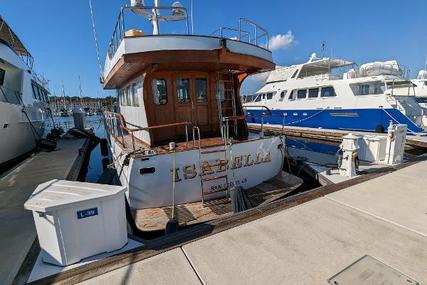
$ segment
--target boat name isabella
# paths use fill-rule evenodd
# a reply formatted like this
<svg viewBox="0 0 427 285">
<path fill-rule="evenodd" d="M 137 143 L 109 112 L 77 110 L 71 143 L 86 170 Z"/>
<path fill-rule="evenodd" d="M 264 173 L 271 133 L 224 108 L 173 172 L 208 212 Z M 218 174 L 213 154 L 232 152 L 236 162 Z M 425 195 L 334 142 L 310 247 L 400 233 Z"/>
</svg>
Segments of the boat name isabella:
<svg viewBox="0 0 427 285">
<path fill-rule="evenodd" d="M 254 154 L 247 154 L 235 156 L 232 156 L 230 160 L 228 161 L 224 159 L 217 159 L 209 161 L 201 161 L 201 172 L 199 175 L 203 176 L 223 172 L 229 167 L 230 167 L 229 163 L 231 163 L 231 169 L 236 169 L 244 167 L 249 167 L 265 163 L 271 162 L 271 155 L 270 151 L 264 153 L 258 152 Z M 195 163 L 190 165 L 184 165 L 180 175 L 180 168 L 176 168 L 175 175 L 175 182 L 182 181 L 181 176 L 186 180 L 195 178 L 198 174 Z M 173 172 L 173 169 L 170 170 Z"/>
</svg>

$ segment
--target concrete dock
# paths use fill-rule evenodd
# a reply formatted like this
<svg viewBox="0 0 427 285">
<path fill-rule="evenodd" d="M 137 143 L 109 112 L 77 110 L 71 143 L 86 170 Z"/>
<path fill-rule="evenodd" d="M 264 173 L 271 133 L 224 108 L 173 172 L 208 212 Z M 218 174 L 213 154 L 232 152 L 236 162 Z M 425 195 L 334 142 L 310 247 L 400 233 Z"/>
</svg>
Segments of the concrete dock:
<svg viewBox="0 0 427 285">
<path fill-rule="evenodd" d="M 395 272 L 391 276 L 372 267 L 365 269 L 364 274 L 354 275 L 358 282 L 338 284 L 415 284 L 405 280 L 415 280 L 422 284 L 427 284 L 427 205 L 427 178 L 425 174 L 427 160 L 423 159 L 401 169 L 359 178 L 345 182 L 345 187 L 338 184 L 327 186 L 288 198 L 274 206 L 252 211 L 254 218 L 244 212 L 238 217 L 229 219 L 222 228 L 216 229 L 223 221 L 214 225 L 191 229 L 165 238 L 164 242 L 148 245 L 146 249 L 111 258 L 90 266 L 39 281 L 34 284 L 58 283 L 63 284 L 219 284 L 328 284 L 328 280 L 366 255 Z M 362 283 L 373 276 L 385 283 Z M 406 283 L 392 283 L 391 277 L 401 277 Z"/>
<path fill-rule="evenodd" d="M 62 139 L 58 141 L 57 150 L 50 152 L 41 152 L 34 155 L 30 158 L 26 160 L 17 167 L 0 179 L 0 276 L 1 284 L 11 284 L 19 270 L 27 254 L 36 238 L 36 233 L 31 211 L 25 210 L 23 206 L 27 199 L 39 184 L 52 179 L 63 179 L 76 180 L 81 166 L 84 159 L 84 151 L 87 146 L 87 139 Z"/>
</svg>

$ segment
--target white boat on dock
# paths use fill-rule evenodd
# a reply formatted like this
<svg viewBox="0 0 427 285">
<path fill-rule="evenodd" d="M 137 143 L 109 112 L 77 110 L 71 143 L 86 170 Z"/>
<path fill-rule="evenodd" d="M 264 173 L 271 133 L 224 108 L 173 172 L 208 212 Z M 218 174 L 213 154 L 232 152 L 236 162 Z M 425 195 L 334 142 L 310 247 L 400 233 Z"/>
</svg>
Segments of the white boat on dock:
<svg viewBox="0 0 427 285">
<path fill-rule="evenodd" d="M 30 152 L 36 147 L 37 141 L 41 139 L 47 114 L 46 109 L 48 106 L 48 98 L 49 92 L 47 88 L 47 84 L 36 75 L 32 68 L 33 60 L 31 55 L 14 32 L 0 15 L 0 144 L 1 148 L 0 155 L 0 167 L 4 166 L 17 158 Z"/>
<path fill-rule="evenodd" d="M 105 121 L 115 166 L 122 184 L 128 187 L 127 194 L 131 208 L 135 210 L 152 209 L 199 202 L 203 208 L 208 200 L 228 198 L 231 190 L 240 187 L 247 190 L 275 177 L 280 176 L 284 159 L 282 138 L 278 136 L 249 135 L 239 95 L 240 85 L 248 75 L 273 69 L 272 54 L 264 45 L 268 40 L 268 32 L 251 21 L 241 19 L 239 25 L 251 28 L 257 37 L 249 37 L 249 41 L 242 40 L 247 33 L 240 29 L 220 28 L 218 36 L 195 35 L 190 33 L 186 9 L 178 4 L 168 7 L 160 6 L 157 0 L 154 7 L 150 7 L 137 3 L 122 8 L 109 48 L 104 70 L 104 89 L 117 89 L 119 105 L 119 113 L 105 112 Z M 132 13 L 151 19 L 153 26 L 153 35 L 147 35 L 141 30 L 124 28 L 126 13 Z M 159 34 L 159 21 L 187 21 L 187 31 L 182 34 Z M 283 191 L 296 188 L 303 181 L 290 179 L 295 184 L 287 185 Z M 232 39 L 222 37 L 225 30 L 235 32 L 237 37 Z"/>
<path fill-rule="evenodd" d="M 278 67 L 269 74 L 265 86 L 245 100 L 245 106 L 253 117 L 248 120 L 252 123 L 264 123 L 300 127 L 378 132 L 385 132 L 391 120 L 394 124 L 407 124 L 409 133 L 419 133 L 424 131 L 423 116 L 423 110 L 416 100 L 412 82 L 403 77 L 403 68 L 395 61 L 366 63 L 357 68 L 351 68 L 355 63 L 346 60 L 330 58 L 318 58 L 313 53 L 309 60 L 305 63 L 284 67 Z M 266 111 L 257 107 L 260 105 L 268 107 L 273 115 L 269 119 L 258 116 Z"/>
</svg>

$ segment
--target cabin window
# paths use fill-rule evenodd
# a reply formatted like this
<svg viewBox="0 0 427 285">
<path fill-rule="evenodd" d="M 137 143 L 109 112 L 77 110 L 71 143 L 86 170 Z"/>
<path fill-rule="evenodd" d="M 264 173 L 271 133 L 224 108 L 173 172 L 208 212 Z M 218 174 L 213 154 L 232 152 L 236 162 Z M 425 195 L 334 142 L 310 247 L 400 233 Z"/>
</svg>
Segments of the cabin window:
<svg viewBox="0 0 427 285">
<path fill-rule="evenodd" d="M 153 100 L 156 105 L 163 105 L 167 104 L 168 100 L 167 91 L 167 84 L 165 79 L 155 79 L 153 80 L 152 81 L 152 86 Z"/>
<path fill-rule="evenodd" d="M 186 103 L 191 101 L 190 92 L 190 80 L 188 79 L 178 79 L 177 82 L 177 95 L 178 103 Z"/>
<path fill-rule="evenodd" d="M 336 96 L 336 94 L 333 87 L 329 86 L 331 87 L 322 87 L 321 92 L 321 97 L 332 97 Z"/>
<path fill-rule="evenodd" d="M 37 88 L 35 84 L 33 82 L 32 84 L 33 98 L 36 99 L 37 99 Z"/>
<path fill-rule="evenodd" d="M 127 106 L 131 106 L 133 105 L 132 98 L 132 89 L 130 84 L 125 90 L 127 91 L 125 91 L 126 97 L 126 104 Z"/>
<path fill-rule="evenodd" d="M 296 98 L 296 93 L 297 91 L 296 90 L 292 90 L 290 94 L 288 99 L 291 100 L 295 100 Z"/>
<path fill-rule="evenodd" d="M 133 98 L 134 106 L 136 107 L 140 107 L 140 100 L 143 91 L 143 85 L 142 81 L 138 81 L 135 85 L 134 83 L 132 87 L 133 89 Z"/>
<path fill-rule="evenodd" d="M 257 102 L 261 101 L 262 95 L 263 94 L 260 94 L 256 97 L 255 102 Z"/>
<path fill-rule="evenodd" d="M 288 90 L 285 90 L 281 92 L 280 95 L 280 99 L 278 100 L 283 101 L 286 95 L 287 91 Z"/>
<path fill-rule="evenodd" d="M 300 99 L 305 99 L 307 95 L 307 90 L 305 89 L 301 90 L 298 90 L 297 93 L 297 98 Z"/>
<path fill-rule="evenodd" d="M 1 87 L 4 83 L 5 75 L 5 70 L 0 68 L 0 85 Z"/>
<path fill-rule="evenodd" d="M 199 103 L 208 101 L 207 100 L 207 80 L 203 78 L 197 78 L 196 81 L 196 101 Z"/>
<path fill-rule="evenodd" d="M 366 95 L 383 94 L 385 90 L 385 85 L 383 82 L 377 81 L 378 82 L 373 82 L 357 84 L 351 84 L 351 88 L 355 96 L 356 95 Z"/>
<path fill-rule="evenodd" d="M 43 96 L 42 91 L 38 85 L 36 88 L 38 93 L 36 94 L 38 94 L 37 99 L 40 101 L 42 101 Z"/>
<path fill-rule="evenodd" d="M 427 81 L 424 81 L 424 85 L 426 85 L 427 87 Z"/>
<path fill-rule="evenodd" d="M 310 88 L 308 92 L 308 98 L 316 98 L 318 97 L 319 89 L 320 88 Z"/>
<path fill-rule="evenodd" d="M 217 91 L 217 95 L 216 93 L 217 100 L 224 101 L 225 97 L 225 84 L 223 80 L 219 80 L 217 86 L 218 84 Z"/>
<path fill-rule="evenodd" d="M 271 100 L 273 97 L 273 93 L 267 93 L 267 100 Z"/>
</svg>

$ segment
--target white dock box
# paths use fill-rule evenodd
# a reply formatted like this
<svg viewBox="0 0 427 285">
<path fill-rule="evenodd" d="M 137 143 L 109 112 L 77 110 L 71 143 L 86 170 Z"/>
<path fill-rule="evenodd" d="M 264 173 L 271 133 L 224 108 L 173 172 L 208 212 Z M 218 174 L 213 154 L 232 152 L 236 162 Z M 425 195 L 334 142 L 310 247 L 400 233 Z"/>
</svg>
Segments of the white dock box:
<svg viewBox="0 0 427 285">
<path fill-rule="evenodd" d="M 25 209 L 32 210 L 44 262 L 64 266 L 78 262 L 82 259 L 90 256 L 119 249 L 127 243 L 127 230 L 124 195 L 126 187 L 57 180 L 53 180 L 39 185 L 25 204 Z"/>
</svg>

